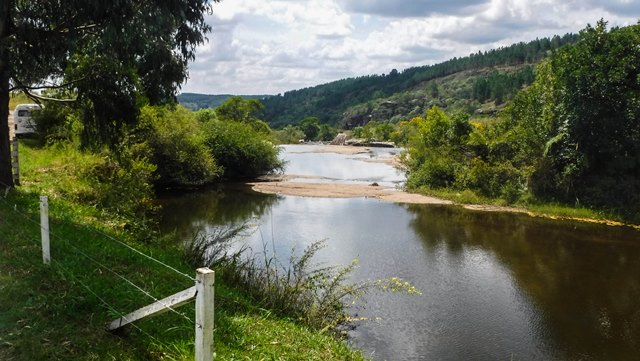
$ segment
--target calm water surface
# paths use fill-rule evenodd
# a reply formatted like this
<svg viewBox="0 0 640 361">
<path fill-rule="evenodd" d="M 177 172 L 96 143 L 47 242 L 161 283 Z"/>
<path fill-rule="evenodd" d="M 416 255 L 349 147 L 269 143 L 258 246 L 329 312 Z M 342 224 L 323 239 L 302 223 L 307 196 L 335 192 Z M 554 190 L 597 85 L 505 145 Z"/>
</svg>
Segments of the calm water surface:
<svg viewBox="0 0 640 361">
<path fill-rule="evenodd" d="M 332 264 L 347 264 L 357 257 L 360 266 L 353 275 L 354 280 L 377 279 L 397 276 L 410 281 L 424 293 L 420 296 L 377 293 L 366 296 L 366 305 L 353 311 L 371 320 L 357 324 L 350 341 L 375 360 L 636 360 L 640 358 L 640 232 L 621 228 L 538 219 L 514 214 L 474 212 L 448 206 L 410 205 L 388 203 L 373 199 L 329 199 L 257 194 L 243 187 L 228 188 L 170 197 L 165 200 L 163 227 L 175 231 L 187 238 L 195 231 L 206 231 L 218 225 L 254 219 L 259 228 L 246 242 L 259 251 L 266 242 L 284 261 L 294 248 L 299 251 L 315 240 L 327 239 L 327 248 L 319 253 L 317 261 Z M 400 183 L 403 177 L 391 167 L 363 160 L 385 154 L 349 156 L 326 153 L 300 153 L 302 146 L 288 147 L 284 156 L 289 162 L 288 174 L 327 176 L 331 181 Z M 365 176 L 370 166 L 372 177 Z"/>
</svg>

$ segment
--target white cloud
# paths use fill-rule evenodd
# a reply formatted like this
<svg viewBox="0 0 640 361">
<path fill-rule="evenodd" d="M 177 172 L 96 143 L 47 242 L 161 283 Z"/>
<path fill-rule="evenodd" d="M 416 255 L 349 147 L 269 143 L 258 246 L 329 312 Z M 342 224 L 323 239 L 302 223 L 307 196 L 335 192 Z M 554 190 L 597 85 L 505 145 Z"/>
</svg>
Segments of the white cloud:
<svg viewBox="0 0 640 361">
<path fill-rule="evenodd" d="M 603 18 L 613 26 L 635 24 L 640 16 L 640 1 L 634 0 L 401 0 L 397 1 L 365 0 L 278 0 L 267 2 L 259 0 L 225 0 L 214 6 L 214 14 L 207 19 L 214 29 L 209 42 L 198 49 L 196 61 L 190 65 L 190 79 L 182 90 L 206 93 L 260 94 L 277 93 L 327 82 L 350 76 L 385 73 L 394 68 L 400 70 L 408 67 L 441 62 L 456 56 L 466 56 L 470 53 L 543 37 L 575 32 Z"/>
</svg>

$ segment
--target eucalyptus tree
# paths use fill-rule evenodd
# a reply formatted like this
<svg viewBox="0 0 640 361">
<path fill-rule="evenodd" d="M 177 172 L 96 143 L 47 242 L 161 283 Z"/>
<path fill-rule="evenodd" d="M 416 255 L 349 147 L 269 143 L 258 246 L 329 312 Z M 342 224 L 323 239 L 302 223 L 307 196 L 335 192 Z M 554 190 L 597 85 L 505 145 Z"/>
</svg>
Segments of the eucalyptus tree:
<svg viewBox="0 0 640 361">
<path fill-rule="evenodd" d="M 140 103 L 158 104 L 174 100 L 176 92 L 187 76 L 187 63 L 194 59 L 196 46 L 204 42 L 211 27 L 205 23 L 205 16 L 212 11 L 212 4 L 220 0 L 129 0 L 113 1 L 91 0 L 1 0 L 0 5 L 0 182 L 13 186 L 9 154 L 8 107 L 11 92 L 23 92 L 36 101 L 47 100 L 35 91 L 41 89 L 55 89 L 70 97 L 57 101 L 72 101 L 82 109 L 83 137 L 103 143 L 115 142 L 121 134 L 124 125 L 135 123 Z"/>
</svg>

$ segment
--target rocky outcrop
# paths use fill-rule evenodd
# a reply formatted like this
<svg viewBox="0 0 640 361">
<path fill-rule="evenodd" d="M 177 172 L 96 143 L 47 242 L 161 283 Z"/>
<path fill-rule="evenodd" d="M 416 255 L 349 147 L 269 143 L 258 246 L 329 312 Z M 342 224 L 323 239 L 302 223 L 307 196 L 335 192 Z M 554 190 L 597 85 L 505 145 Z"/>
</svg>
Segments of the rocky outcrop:
<svg viewBox="0 0 640 361">
<path fill-rule="evenodd" d="M 339 133 L 330 144 L 333 145 L 345 145 L 348 139 L 349 141 L 349 137 L 347 134 L 343 133 Z"/>
</svg>

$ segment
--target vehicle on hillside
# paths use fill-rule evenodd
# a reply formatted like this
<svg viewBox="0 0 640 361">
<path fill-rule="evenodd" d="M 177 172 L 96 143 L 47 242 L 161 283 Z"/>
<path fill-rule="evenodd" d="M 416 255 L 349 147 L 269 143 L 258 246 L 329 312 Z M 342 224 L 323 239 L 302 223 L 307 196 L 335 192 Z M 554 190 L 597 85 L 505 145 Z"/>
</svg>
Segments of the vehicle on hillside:
<svg viewBox="0 0 640 361">
<path fill-rule="evenodd" d="M 37 104 L 18 104 L 14 111 L 14 128 L 16 136 L 20 136 L 37 133 L 36 125 L 33 119 L 33 112 L 38 111 L 43 107 Z"/>
</svg>

